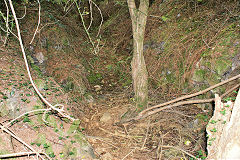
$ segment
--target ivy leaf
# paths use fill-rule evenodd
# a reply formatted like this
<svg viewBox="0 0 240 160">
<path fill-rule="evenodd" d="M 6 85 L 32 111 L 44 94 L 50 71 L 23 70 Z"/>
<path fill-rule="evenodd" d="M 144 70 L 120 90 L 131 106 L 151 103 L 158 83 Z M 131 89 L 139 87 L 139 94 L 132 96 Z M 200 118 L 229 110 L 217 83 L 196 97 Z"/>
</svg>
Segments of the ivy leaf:
<svg viewBox="0 0 240 160">
<path fill-rule="evenodd" d="M 41 146 L 41 143 L 36 143 L 36 144 L 38 147 Z"/>
<path fill-rule="evenodd" d="M 164 22 L 165 22 L 170 18 L 165 17 L 167 16 L 163 16 L 161 17 Z"/>
<path fill-rule="evenodd" d="M 210 123 L 213 124 L 217 123 L 217 121 L 213 120 L 211 120 Z"/>
<path fill-rule="evenodd" d="M 43 146 L 45 149 L 49 148 L 50 146 L 46 143 L 44 143 Z"/>
<path fill-rule="evenodd" d="M 30 122 L 30 119 L 27 117 L 26 116 L 23 120 L 24 123 L 29 122 Z"/>
<path fill-rule="evenodd" d="M 226 110 L 225 109 L 219 112 L 223 115 L 227 114 L 226 113 Z"/>
<path fill-rule="evenodd" d="M 55 156 L 54 152 L 53 154 L 52 152 L 50 155 L 49 153 L 49 157 L 54 158 Z"/>
<path fill-rule="evenodd" d="M 209 130 L 212 132 L 217 132 L 216 128 L 211 129 L 213 130 Z"/>
</svg>

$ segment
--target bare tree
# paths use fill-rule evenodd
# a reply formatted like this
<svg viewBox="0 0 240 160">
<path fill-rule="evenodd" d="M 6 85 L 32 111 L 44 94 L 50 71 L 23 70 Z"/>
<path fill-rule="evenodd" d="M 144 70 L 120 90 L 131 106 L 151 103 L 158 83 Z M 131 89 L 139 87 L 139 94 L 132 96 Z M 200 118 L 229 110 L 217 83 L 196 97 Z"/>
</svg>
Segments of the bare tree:
<svg viewBox="0 0 240 160">
<path fill-rule="evenodd" d="M 137 8 L 136 5 L 135 0 L 128 0 L 128 5 L 131 18 L 132 22 L 133 40 L 133 47 L 134 49 L 132 63 L 131 61 L 132 70 L 133 86 L 134 88 L 136 105 L 137 105 L 139 109 L 143 109 L 147 106 L 148 96 L 148 75 L 144 58 L 143 53 L 143 46 L 145 29 L 147 18 L 147 14 L 149 6 L 149 0 L 140 0 L 140 4 Z"/>
</svg>

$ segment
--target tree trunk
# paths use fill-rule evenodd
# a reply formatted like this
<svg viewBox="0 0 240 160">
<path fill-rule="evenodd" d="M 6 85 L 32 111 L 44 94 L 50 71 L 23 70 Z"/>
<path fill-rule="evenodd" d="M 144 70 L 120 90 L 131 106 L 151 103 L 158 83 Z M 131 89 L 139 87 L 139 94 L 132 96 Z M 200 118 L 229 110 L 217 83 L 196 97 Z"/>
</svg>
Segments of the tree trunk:
<svg viewBox="0 0 240 160">
<path fill-rule="evenodd" d="M 147 13 L 149 5 L 149 1 L 147 0 L 140 0 L 139 8 L 137 10 L 136 5 L 134 0 L 128 0 L 128 5 L 131 18 L 132 22 L 133 38 L 133 47 L 134 49 L 133 54 L 133 58 L 131 64 L 132 70 L 133 86 L 135 94 L 135 101 L 138 108 L 140 110 L 147 107 L 148 97 L 148 75 L 144 58 L 143 53 L 143 45 L 145 29 L 147 18 Z"/>
<path fill-rule="evenodd" d="M 229 160 L 240 159 L 240 139 L 239 141 L 240 133 L 240 91 L 238 91 L 238 94 L 235 103 L 229 102 L 225 103 L 225 104 L 221 102 L 221 98 L 217 95 L 215 95 L 215 109 L 213 117 L 211 118 L 209 122 L 210 122 L 207 126 L 206 130 L 208 134 L 208 145 L 207 147 L 208 151 L 208 155 L 207 159 L 210 160 L 214 159 Z"/>
</svg>

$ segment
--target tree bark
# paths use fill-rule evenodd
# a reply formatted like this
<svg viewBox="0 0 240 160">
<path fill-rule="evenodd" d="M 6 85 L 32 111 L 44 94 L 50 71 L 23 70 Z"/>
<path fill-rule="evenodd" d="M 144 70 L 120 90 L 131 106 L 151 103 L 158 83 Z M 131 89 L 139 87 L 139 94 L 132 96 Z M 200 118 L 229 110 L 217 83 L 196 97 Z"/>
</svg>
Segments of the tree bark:
<svg viewBox="0 0 240 160">
<path fill-rule="evenodd" d="M 221 102 L 221 97 L 220 99 L 218 95 L 215 95 L 215 109 L 213 117 L 210 120 L 210 122 L 207 127 L 208 139 L 208 145 L 207 147 L 208 151 L 208 155 L 207 159 L 209 160 L 216 159 L 227 160 L 240 159 L 240 139 L 239 141 L 240 133 L 240 91 L 238 91 L 238 96 L 237 94 L 236 100 L 234 104 L 232 102 L 228 102 L 225 104 Z M 213 122 L 215 123 L 210 123 Z"/>
<path fill-rule="evenodd" d="M 147 0 L 140 0 L 139 8 L 136 8 L 136 5 L 134 0 L 128 0 L 128 5 L 131 18 L 132 22 L 133 40 L 133 47 L 134 49 L 133 54 L 133 58 L 131 63 L 132 71 L 133 86 L 135 94 L 135 101 L 138 108 L 140 110 L 147 107 L 148 97 L 148 75 L 144 58 L 143 53 L 143 46 L 145 29 L 147 18 L 147 13 L 149 5 L 149 1 Z"/>
</svg>

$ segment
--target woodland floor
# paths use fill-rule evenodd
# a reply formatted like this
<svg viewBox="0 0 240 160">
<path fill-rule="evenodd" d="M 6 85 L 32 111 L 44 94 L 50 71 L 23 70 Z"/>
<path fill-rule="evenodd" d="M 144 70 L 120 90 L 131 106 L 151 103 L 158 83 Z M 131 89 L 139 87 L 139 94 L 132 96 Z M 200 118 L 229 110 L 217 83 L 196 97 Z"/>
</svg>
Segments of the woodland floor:
<svg viewBox="0 0 240 160">
<path fill-rule="evenodd" d="M 183 106 L 169 109 L 157 114 L 139 121 L 118 126 L 114 123 L 121 121 L 120 120 L 129 109 L 133 108 L 128 93 L 120 92 L 121 93 L 113 92 L 102 92 L 101 95 L 97 94 L 95 96 L 100 98 L 96 98 L 93 103 L 90 103 L 85 106 L 85 111 L 80 112 L 76 110 L 76 104 L 71 103 L 70 108 L 74 108 L 74 115 L 81 120 L 80 128 L 94 148 L 96 155 L 101 159 L 140 159 L 189 159 L 186 152 L 196 156 L 204 156 L 205 152 L 205 134 L 204 127 L 206 123 L 203 116 L 205 113 L 193 105 L 187 106 Z M 4 101 L 4 94 L 9 92 L 13 88 L 19 86 L 22 84 L 26 84 L 21 91 L 23 93 L 22 100 L 27 99 L 29 100 L 24 105 L 32 105 L 30 101 L 34 101 L 34 97 L 29 97 L 27 93 L 33 94 L 32 90 L 28 89 L 28 77 L 27 77 L 21 56 L 11 50 L 12 51 L 1 51 L 1 61 L 0 65 L 1 71 L 1 96 L 2 101 Z M 15 124 L 10 128 L 13 132 L 29 144 L 36 138 L 32 127 L 23 122 Z M 43 91 L 50 103 L 55 98 L 58 93 L 58 99 L 66 104 L 68 103 L 68 99 L 67 94 L 53 92 L 53 88 L 49 87 L 47 91 Z M 20 143 L 13 139 L 5 147 L 16 152 L 25 148 Z M 48 134 L 48 139 L 50 140 L 56 145 L 56 135 L 50 131 L 44 130 L 43 132 Z M 0 121 L 2 123 L 9 119 L 6 117 L 1 117 Z M 107 120 L 101 120 L 104 114 L 108 116 Z M 1 133 L 1 138 L 8 137 L 5 133 Z M 57 85 L 52 78 L 48 80 Z M 156 103 L 151 102 L 151 106 Z M 55 154 L 58 153 L 56 147 Z M 26 158 L 17 158 L 21 160 Z M 34 80 L 38 77 L 34 76 Z M 195 116 L 197 115 L 202 115 L 199 117 Z M 197 118 L 199 122 L 195 122 Z"/>
</svg>

